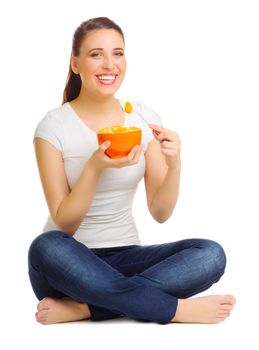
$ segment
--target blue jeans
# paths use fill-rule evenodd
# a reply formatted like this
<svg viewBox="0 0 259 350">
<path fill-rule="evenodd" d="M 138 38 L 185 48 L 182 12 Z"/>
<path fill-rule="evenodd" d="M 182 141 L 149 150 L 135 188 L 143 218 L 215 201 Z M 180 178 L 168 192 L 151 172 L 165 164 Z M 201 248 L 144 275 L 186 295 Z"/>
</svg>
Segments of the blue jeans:
<svg viewBox="0 0 259 350">
<path fill-rule="evenodd" d="M 67 234 L 61 231 L 49 231 L 35 238 L 30 247 L 28 256 L 30 281 L 36 297 L 40 300 L 47 296 L 57 298 L 68 296 L 80 302 L 87 304 L 90 310 L 92 320 L 97 321 L 125 316 L 132 319 L 144 321 L 151 321 L 162 324 L 169 323 L 174 316 L 177 308 L 178 298 L 187 298 L 208 289 L 213 283 L 217 282 L 224 273 L 226 262 L 226 257 L 223 249 L 218 243 L 205 239 L 187 239 L 169 243 L 149 245 L 136 245 L 108 248 L 90 249 Z"/>
</svg>

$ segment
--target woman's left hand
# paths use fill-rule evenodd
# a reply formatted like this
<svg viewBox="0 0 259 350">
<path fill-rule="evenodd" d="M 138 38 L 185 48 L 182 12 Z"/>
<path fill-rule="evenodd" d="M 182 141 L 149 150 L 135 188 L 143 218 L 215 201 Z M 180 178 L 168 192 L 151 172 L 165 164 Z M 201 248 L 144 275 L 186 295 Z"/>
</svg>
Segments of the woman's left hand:
<svg viewBox="0 0 259 350">
<path fill-rule="evenodd" d="M 161 147 L 161 151 L 165 158 L 166 163 L 169 168 L 174 168 L 179 166 L 180 164 L 180 142 L 179 135 L 175 132 L 171 130 L 164 128 L 154 124 L 149 124 L 150 127 L 156 140 L 159 141 Z"/>
</svg>

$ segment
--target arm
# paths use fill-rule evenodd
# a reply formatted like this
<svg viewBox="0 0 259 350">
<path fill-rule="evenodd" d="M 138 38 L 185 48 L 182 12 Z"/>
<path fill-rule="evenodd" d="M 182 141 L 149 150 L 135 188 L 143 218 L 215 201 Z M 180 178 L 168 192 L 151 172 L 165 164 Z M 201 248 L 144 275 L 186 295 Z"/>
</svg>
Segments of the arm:
<svg viewBox="0 0 259 350">
<path fill-rule="evenodd" d="M 35 138 L 35 153 L 43 189 L 51 217 L 57 226 L 62 230 L 70 234 L 73 234 L 79 226 L 91 203 L 98 179 L 100 175 L 101 171 L 94 171 L 92 167 L 87 164 L 71 192 L 66 177 L 63 163 L 62 154 L 53 146 L 48 142 L 39 138 Z"/>
<path fill-rule="evenodd" d="M 67 233 L 74 234 L 80 225 L 81 222 L 87 213 L 92 202 L 93 196 L 95 192 L 96 186 L 101 173 L 101 171 L 97 171 L 94 167 L 92 167 L 89 161 L 86 164 L 86 165 L 71 192 L 66 196 L 59 206 L 56 212 L 56 221 L 59 225 L 64 228 Z"/>
<path fill-rule="evenodd" d="M 42 185 L 45 196 L 51 217 L 57 226 L 63 231 L 72 235 L 75 233 L 89 209 L 95 192 L 97 183 L 104 167 L 122 167 L 137 164 L 143 146 L 136 147 L 130 152 L 128 156 L 120 159 L 111 159 L 105 155 L 104 151 L 109 147 L 109 143 L 103 143 L 87 162 L 72 190 L 69 187 L 64 168 L 62 155 L 60 151 L 47 141 L 40 138 L 35 138 L 35 153 Z"/>
<path fill-rule="evenodd" d="M 148 207 L 152 216 L 157 222 L 162 223 L 166 221 L 171 216 L 177 202 L 179 193 L 180 175 L 181 164 L 180 159 L 180 143 L 178 135 L 170 130 L 154 126 L 154 129 L 160 132 L 158 137 L 154 132 L 155 140 L 151 141 L 146 152 L 146 162 L 145 183 Z"/>
</svg>

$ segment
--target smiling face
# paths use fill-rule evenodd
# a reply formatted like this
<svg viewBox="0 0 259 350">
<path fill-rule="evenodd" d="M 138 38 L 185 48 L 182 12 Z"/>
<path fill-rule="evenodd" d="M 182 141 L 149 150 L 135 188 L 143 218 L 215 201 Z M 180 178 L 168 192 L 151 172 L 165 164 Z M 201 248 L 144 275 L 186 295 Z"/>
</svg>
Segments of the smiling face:
<svg viewBox="0 0 259 350">
<path fill-rule="evenodd" d="M 82 89 L 84 89 L 86 94 L 107 96 L 112 95 L 117 91 L 121 84 L 125 75 L 126 67 L 126 60 L 124 54 L 124 42 L 120 33 L 113 29 L 98 29 L 87 34 L 80 48 L 80 53 L 79 57 L 71 56 L 71 67 L 74 73 L 80 74 L 82 85 Z"/>
</svg>

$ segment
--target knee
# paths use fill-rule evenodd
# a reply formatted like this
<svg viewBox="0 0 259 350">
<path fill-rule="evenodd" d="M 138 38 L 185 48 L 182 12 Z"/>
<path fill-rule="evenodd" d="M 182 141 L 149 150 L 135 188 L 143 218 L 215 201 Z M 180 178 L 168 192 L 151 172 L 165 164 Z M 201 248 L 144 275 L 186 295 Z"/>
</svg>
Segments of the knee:
<svg viewBox="0 0 259 350">
<path fill-rule="evenodd" d="M 44 257 L 48 256 L 48 260 L 51 256 L 53 251 L 57 251 L 58 245 L 60 245 L 60 241 L 64 238 L 69 238 L 70 236 L 62 231 L 54 230 L 52 231 L 45 232 L 36 237 L 32 242 L 29 248 L 28 255 L 29 262 L 33 263 L 34 262 L 40 260 L 38 259 L 44 260 Z"/>
<path fill-rule="evenodd" d="M 212 240 L 205 240 L 204 248 L 205 248 L 206 253 L 204 256 L 204 263 L 206 267 L 207 270 L 211 270 L 214 274 L 218 276 L 219 278 L 224 274 L 226 265 L 226 255 L 224 250 L 222 246 L 218 243 Z"/>
</svg>

